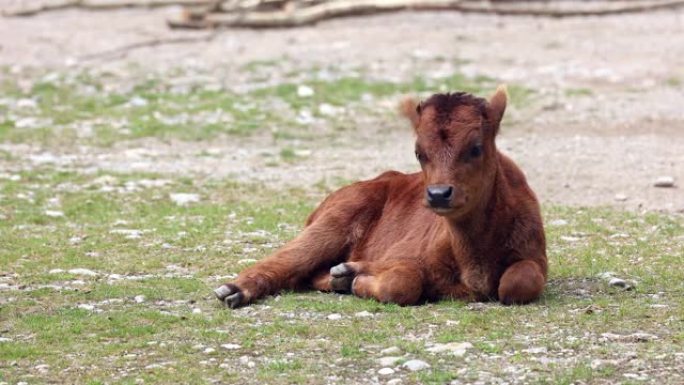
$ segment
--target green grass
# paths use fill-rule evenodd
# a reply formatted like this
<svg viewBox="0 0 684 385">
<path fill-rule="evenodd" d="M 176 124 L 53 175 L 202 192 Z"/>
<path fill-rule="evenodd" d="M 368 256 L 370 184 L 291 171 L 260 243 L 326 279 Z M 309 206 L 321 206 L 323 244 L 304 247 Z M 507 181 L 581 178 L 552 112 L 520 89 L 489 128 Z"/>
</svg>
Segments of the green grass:
<svg viewBox="0 0 684 385">
<path fill-rule="evenodd" d="M 209 140 L 221 135 L 244 137 L 259 134 L 271 134 L 274 140 L 318 138 L 333 135 L 351 126 L 355 116 L 360 113 L 382 115 L 394 110 L 378 104 L 377 100 L 392 99 L 396 104 L 402 94 L 426 94 L 449 91 L 466 91 L 487 96 L 496 86 L 496 79 L 482 77 L 470 79 L 456 73 L 445 78 L 433 79 L 418 77 L 405 82 L 393 82 L 369 79 L 362 76 L 342 76 L 328 80 L 307 79 L 266 86 L 245 92 L 200 82 L 179 88 L 164 79 L 147 76 L 126 87 L 113 87 L 122 80 L 108 73 L 98 75 L 77 72 L 70 74 L 30 75 L 33 85 L 28 89 L 20 89 L 18 81 L 8 78 L 0 83 L 0 93 L 12 101 L 8 106 L 0 106 L 0 142 L 39 143 L 44 146 L 62 148 L 80 144 L 108 147 L 120 141 L 152 137 L 164 140 L 179 139 L 189 141 Z M 529 102 L 532 91 L 519 85 L 510 85 L 509 90 L 514 104 L 523 105 Z M 335 116 L 327 116 L 319 114 L 319 105 L 345 106 L 345 112 Z M 317 121 L 330 125 L 335 129 L 323 133 L 317 126 L 299 117 L 303 113 L 313 114 Z M 248 72 L 261 68 L 276 66 L 277 62 L 254 62 L 242 70 Z M 299 96 L 297 90 L 302 84 L 315 90 L 311 97 Z M 34 103 L 36 107 L 15 104 L 22 99 L 23 103 Z"/>
<path fill-rule="evenodd" d="M 546 226 L 551 270 L 549 286 L 541 300 L 528 306 L 506 307 L 491 303 L 479 307 L 452 300 L 415 307 L 402 307 L 346 296 L 308 292 L 287 293 L 235 311 L 223 309 L 211 294 L 211 289 L 293 237 L 324 193 L 323 189 L 274 191 L 262 186 L 239 184 L 226 180 L 200 182 L 151 174 L 114 174 L 113 192 L 103 192 L 97 182 L 104 174 L 87 175 L 45 168 L 21 173 L 21 179 L 0 181 L 0 213 L 6 219 L 0 222 L 0 282 L 12 286 L 0 295 L 0 336 L 10 341 L 0 342 L 0 382 L 112 383 L 237 383 L 252 384 L 327 383 L 330 375 L 342 383 L 353 383 L 377 376 L 379 351 L 392 345 L 401 348 L 402 362 L 414 358 L 429 362 L 430 369 L 414 373 L 396 367 L 397 373 L 380 379 L 402 378 L 405 383 L 442 384 L 455 379 L 466 382 L 496 378 L 512 380 L 524 375 L 525 383 L 551 384 L 631 382 L 622 375 L 644 366 L 665 374 L 660 383 L 676 383 L 682 361 L 675 356 L 684 340 L 684 271 L 678 268 L 684 260 L 684 221 L 681 217 L 655 213 L 637 214 L 606 208 L 544 207 L 546 223 L 562 220 L 567 224 Z M 474 345 L 463 358 L 427 353 L 430 344 L 468 341 Z M 658 340 L 640 343 L 604 342 L 600 334 L 606 332 L 625 334 L 644 332 L 658 336 Z M 638 283 L 634 291 L 612 289 L 598 275 L 608 270 Z M 121 187 L 141 179 L 170 179 L 166 186 L 127 191 Z M 201 202 L 182 207 L 171 202 L 169 192 L 199 193 Z M 68 272 L 75 268 L 87 268 L 99 274 L 91 277 Z M 141 230 L 139 238 L 128 238 L 115 229 Z M 263 192 L 247 201 L 242 197 L 256 187 Z M 63 211 L 63 217 L 47 217 L 45 209 Z M 222 349 L 223 344 L 240 344 L 238 349 Z M 528 348 L 546 348 L 545 354 L 530 352 Z M 627 354 L 634 354 L 639 360 L 619 360 Z M 342 319 L 327 319 L 332 312 L 342 315 Z M 363 310 L 373 317 L 356 317 Z M 41 372 L 36 365 L 50 365 Z"/>
</svg>

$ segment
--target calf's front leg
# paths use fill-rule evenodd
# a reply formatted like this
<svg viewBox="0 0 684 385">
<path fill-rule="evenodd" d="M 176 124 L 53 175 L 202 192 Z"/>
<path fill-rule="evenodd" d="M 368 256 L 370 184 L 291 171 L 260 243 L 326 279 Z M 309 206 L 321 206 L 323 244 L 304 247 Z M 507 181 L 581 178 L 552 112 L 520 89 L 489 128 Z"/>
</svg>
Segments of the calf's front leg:
<svg viewBox="0 0 684 385">
<path fill-rule="evenodd" d="M 498 297 L 501 303 L 506 305 L 517 304 L 524 304 L 536 300 L 542 293 L 546 282 L 546 278 L 542 268 L 538 263 L 532 260 L 522 260 L 513 264 L 506 269 L 500 280 L 498 291 Z"/>
<path fill-rule="evenodd" d="M 274 294 L 283 289 L 294 289 L 309 281 L 312 277 L 321 267 L 333 265 L 340 258 L 348 240 L 348 235 L 337 226 L 333 225 L 326 220 L 320 220 L 305 228 L 302 233 L 275 253 L 240 273 L 236 280 L 225 284 L 214 290 L 216 297 L 232 309 L 249 303 L 265 296 Z"/>
</svg>

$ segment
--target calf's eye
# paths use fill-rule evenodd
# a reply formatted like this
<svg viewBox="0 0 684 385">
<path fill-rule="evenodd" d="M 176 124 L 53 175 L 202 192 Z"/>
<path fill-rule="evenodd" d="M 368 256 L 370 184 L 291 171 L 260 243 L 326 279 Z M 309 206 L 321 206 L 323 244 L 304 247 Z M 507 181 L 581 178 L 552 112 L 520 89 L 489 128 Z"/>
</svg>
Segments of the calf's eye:
<svg viewBox="0 0 684 385">
<path fill-rule="evenodd" d="M 482 155 L 483 149 L 482 150 L 482 145 L 476 145 L 472 147 L 470 151 L 470 158 L 476 158 Z"/>
<path fill-rule="evenodd" d="M 417 159 L 420 163 L 424 163 L 426 160 L 427 159 L 425 155 L 422 153 L 418 151 L 415 151 L 415 155 Z"/>
</svg>

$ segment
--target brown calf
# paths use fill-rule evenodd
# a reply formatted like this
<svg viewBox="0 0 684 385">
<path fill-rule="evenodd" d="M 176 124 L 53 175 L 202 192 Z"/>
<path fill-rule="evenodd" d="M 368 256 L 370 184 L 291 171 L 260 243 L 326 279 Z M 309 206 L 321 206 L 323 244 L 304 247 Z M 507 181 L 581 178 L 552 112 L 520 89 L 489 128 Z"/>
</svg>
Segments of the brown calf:
<svg viewBox="0 0 684 385">
<path fill-rule="evenodd" d="M 507 93 L 501 86 L 489 101 L 465 93 L 437 94 L 420 104 L 407 100 L 402 105 L 402 110 L 414 127 L 416 135 L 416 155 L 423 171 L 409 175 L 390 170 L 371 180 L 354 183 L 329 195 L 310 216 L 301 234 L 272 255 L 242 272 L 235 281 L 215 289 L 216 296 L 232 309 L 284 289 L 315 289 L 323 291 L 350 292 L 360 297 L 405 305 L 447 298 L 470 300 L 497 299 L 505 304 L 523 304 L 537 299 L 543 291 L 548 273 L 544 232 L 538 203 L 519 168 L 496 148 L 495 139 L 507 102 Z"/>
</svg>

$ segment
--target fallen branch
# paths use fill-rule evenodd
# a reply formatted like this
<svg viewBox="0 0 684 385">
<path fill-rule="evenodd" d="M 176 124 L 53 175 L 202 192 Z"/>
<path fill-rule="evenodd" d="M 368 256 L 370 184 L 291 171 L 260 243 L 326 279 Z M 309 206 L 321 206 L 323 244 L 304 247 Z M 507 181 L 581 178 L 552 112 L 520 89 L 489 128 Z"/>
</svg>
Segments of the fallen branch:
<svg viewBox="0 0 684 385">
<path fill-rule="evenodd" d="M 130 8 L 134 7 L 143 8 L 153 8 L 169 6 L 206 6 L 208 11 L 218 6 L 221 0 L 65 0 L 58 2 L 51 2 L 34 4 L 26 7 L 2 10 L 1 14 L 6 17 L 19 17 L 32 16 L 44 12 L 72 8 L 76 8 L 88 10 L 105 10 L 121 8 Z"/>
<path fill-rule="evenodd" d="M 684 6 L 684 0 L 619 1 L 589 2 L 579 7 L 580 1 L 571 8 L 566 5 L 558 6 L 554 3 L 544 3 L 535 1 L 530 3 L 497 2 L 458 0 L 337 0 L 317 3 L 307 7 L 286 7 L 282 10 L 264 12 L 254 11 L 219 13 L 192 13 L 175 20 L 167 20 L 171 28 L 214 28 L 218 27 L 267 28 L 284 28 L 311 25 L 324 20 L 347 16 L 354 16 L 408 10 L 424 11 L 429 10 L 449 10 L 462 12 L 507 15 L 556 17 L 597 16 L 651 11 Z M 227 9 L 224 5 L 220 5 L 219 10 Z M 264 1 L 277 2 L 280 0 L 261 0 Z"/>
<path fill-rule="evenodd" d="M 191 20 L 193 26 L 202 25 L 213 28 L 222 26 L 231 27 L 265 28 L 294 27 L 313 24 L 319 21 L 339 17 L 381 13 L 407 9 L 424 10 L 440 10 L 455 9 L 463 0 L 339 0 L 341 1 L 328 2 L 317 4 L 307 7 L 282 11 L 264 12 L 231 13 L 227 14 L 217 13 L 209 13 L 201 20 Z M 170 27 L 183 27 L 184 21 L 169 21 Z"/>
<path fill-rule="evenodd" d="M 589 2 L 587 7 L 583 9 L 562 8 L 556 9 L 543 6 L 543 4 L 522 7 L 512 3 L 504 4 L 494 4 L 485 2 L 481 3 L 463 3 L 459 8 L 460 11 L 468 13 L 482 13 L 502 15 L 527 16 L 539 16 L 560 18 L 569 17 L 594 16 L 601 16 L 618 14 L 637 13 L 676 8 L 684 6 L 684 0 L 668 0 L 660 1 L 656 0 L 644 1 L 626 1 L 608 1 L 600 5 Z"/>
</svg>

